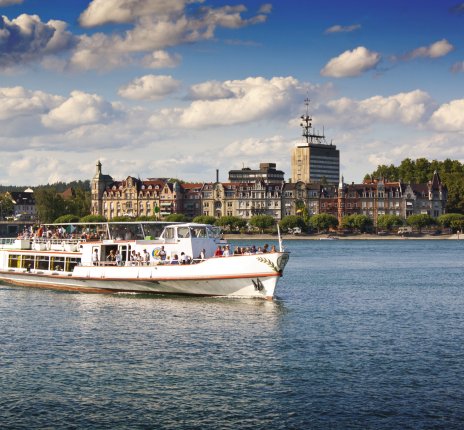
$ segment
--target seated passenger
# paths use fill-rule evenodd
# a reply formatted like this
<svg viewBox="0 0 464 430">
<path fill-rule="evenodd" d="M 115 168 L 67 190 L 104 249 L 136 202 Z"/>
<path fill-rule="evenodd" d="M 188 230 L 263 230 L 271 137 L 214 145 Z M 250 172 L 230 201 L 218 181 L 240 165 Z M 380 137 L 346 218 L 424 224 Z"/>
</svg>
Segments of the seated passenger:
<svg viewBox="0 0 464 430">
<path fill-rule="evenodd" d="M 179 264 L 179 259 L 177 254 L 174 254 L 174 255 L 170 263 L 171 264 Z"/>
</svg>

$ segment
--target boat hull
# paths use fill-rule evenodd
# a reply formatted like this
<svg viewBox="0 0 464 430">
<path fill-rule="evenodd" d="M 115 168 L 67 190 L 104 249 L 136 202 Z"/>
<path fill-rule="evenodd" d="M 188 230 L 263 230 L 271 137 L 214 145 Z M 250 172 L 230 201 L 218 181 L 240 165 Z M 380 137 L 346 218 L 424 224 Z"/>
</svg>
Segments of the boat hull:
<svg viewBox="0 0 464 430">
<path fill-rule="evenodd" d="M 273 299 L 277 282 L 288 259 L 288 253 L 276 253 L 274 254 L 242 256 L 212 259 L 196 264 L 181 266 L 172 266 L 168 265 L 124 267 L 92 266 L 77 266 L 72 273 L 56 272 L 47 273 L 29 272 L 20 269 L 16 270 L 0 271 L 0 280 L 12 284 L 30 287 L 74 291 L 104 293 L 131 292 L 140 293 L 241 297 Z"/>
</svg>

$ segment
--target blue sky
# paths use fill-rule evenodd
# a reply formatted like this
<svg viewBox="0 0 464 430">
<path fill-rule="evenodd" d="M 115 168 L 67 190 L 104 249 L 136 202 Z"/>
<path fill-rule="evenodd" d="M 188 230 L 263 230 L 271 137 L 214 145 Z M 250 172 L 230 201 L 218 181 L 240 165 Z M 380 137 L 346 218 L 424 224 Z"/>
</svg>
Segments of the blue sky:
<svg viewBox="0 0 464 430">
<path fill-rule="evenodd" d="M 310 110 L 316 130 L 325 130 L 326 137 L 340 149 L 342 174 L 347 182 L 358 182 L 379 164 L 397 164 L 405 158 L 456 159 L 464 162 L 464 2 L 427 0 L 389 1 L 282 0 L 276 1 L 138 0 L 0 0 L 0 184 L 31 185 L 92 178 L 97 160 L 101 160 L 104 172 L 119 180 L 129 175 L 141 177 L 178 177 L 188 181 L 214 181 L 216 168 L 225 182 L 229 170 L 245 166 L 255 168 L 262 162 L 274 162 L 290 176 L 290 149 L 302 142 L 299 121 L 307 95 L 311 99 Z"/>
</svg>

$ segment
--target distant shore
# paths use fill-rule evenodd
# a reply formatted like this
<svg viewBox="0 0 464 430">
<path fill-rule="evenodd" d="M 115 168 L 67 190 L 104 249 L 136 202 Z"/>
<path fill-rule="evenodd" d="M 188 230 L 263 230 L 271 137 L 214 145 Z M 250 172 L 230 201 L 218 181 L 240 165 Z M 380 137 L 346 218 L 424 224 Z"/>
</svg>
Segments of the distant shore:
<svg viewBox="0 0 464 430">
<path fill-rule="evenodd" d="M 330 237 L 339 240 L 451 240 L 464 239 L 464 234 L 456 235 L 458 234 L 452 234 L 432 235 L 426 234 L 406 235 L 404 236 L 392 234 L 388 235 L 362 234 L 345 235 L 313 234 L 308 235 L 304 234 L 294 235 L 284 234 L 281 240 L 326 240 Z M 225 234 L 224 238 L 228 240 L 258 240 L 262 241 L 269 240 L 269 241 L 278 240 L 277 235 L 265 234 Z"/>
</svg>

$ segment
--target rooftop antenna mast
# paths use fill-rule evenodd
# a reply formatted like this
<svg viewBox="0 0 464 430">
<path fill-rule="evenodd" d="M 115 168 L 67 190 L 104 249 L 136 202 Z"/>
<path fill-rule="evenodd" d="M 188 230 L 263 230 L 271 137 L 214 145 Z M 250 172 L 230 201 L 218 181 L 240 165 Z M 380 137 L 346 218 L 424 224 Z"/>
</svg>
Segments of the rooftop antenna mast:
<svg viewBox="0 0 464 430">
<path fill-rule="evenodd" d="M 309 113 L 309 106 L 310 100 L 307 96 L 304 101 L 306 108 L 306 113 L 300 117 L 302 122 L 300 124 L 303 130 L 302 135 L 305 139 L 307 144 L 314 143 L 322 143 L 325 139 L 325 134 L 320 135 L 313 131 L 312 124 L 312 119 Z"/>
</svg>

